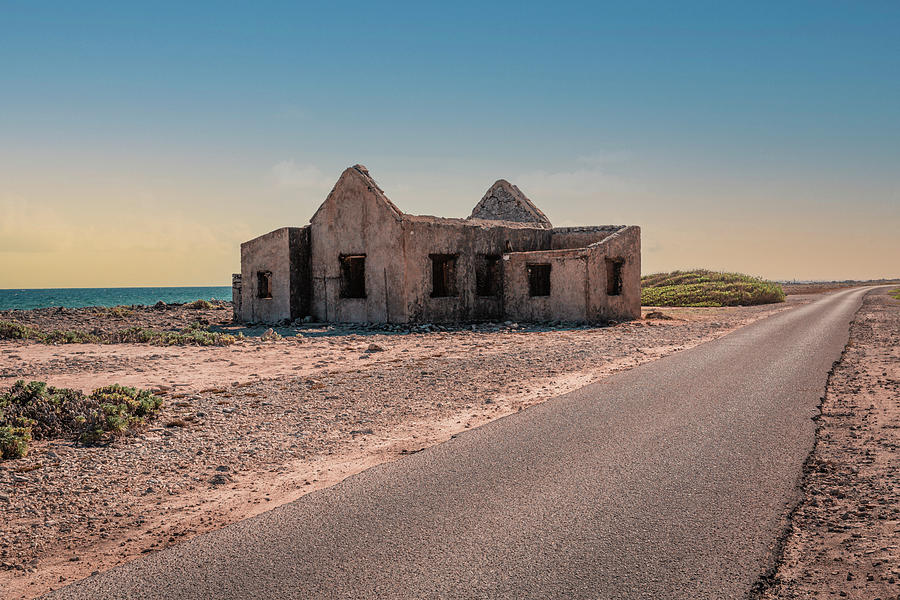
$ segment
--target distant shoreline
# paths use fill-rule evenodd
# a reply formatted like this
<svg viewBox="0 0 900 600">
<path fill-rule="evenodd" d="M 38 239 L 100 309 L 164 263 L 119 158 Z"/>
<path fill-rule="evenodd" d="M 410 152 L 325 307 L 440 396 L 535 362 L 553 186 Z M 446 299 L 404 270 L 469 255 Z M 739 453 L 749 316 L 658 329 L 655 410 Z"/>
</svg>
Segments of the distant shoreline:
<svg viewBox="0 0 900 600">
<path fill-rule="evenodd" d="M 184 303 L 199 299 L 212 300 L 232 300 L 232 286 L 172 286 L 170 287 L 121 287 L 99 288 L 46 288 L 24 289 L 0 289 L 0 311 L 11 310 L 27 310 L 58 307 L 75 308 L 95 306 L 108 307 L 124 305 L 152 305 L 161 301 L 167 303 Z"/>
</svg>

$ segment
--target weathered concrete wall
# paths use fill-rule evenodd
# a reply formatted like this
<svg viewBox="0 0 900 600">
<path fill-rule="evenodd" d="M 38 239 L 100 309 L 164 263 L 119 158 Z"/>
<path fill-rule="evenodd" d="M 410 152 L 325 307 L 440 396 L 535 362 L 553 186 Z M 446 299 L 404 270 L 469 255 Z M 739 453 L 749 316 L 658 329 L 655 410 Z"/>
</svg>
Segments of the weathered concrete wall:
<svg viewBox="0 0 900 600">
<path fill-rule="evenodd" d="M 550 249 L 571 249 L 584 248 L 590 245 L 603 240 L 610 235 L 624 228 L 626 226 L 617 226 L 612 226 L 561 227 L 552 229 L 552 236 Z"/>
<path fill-rule="evenodd" d="M 589 309 L 589 320 L 615 320 L 622 321 L 640 318 L 641 312 L 640 296 L 641 262 L 641 245 L 640 228 L 636 226 L 628 226 L 597 244 L 590 247 L 590 269 L 592 280 L 596 280 L 597 284 L 591 286 L 592 292 Z M 622 293 L 617 296 L 610 296 L 606 294 L 607 271 L 607 259 L 623 260 L 622 273 Z"/>
<path fill-rule="evenodd" d="M 407 320 L 406 303 L 400 211 L 390 203 L 362 166 L 357 166 L 345 170 L 335 187 L 311 220 L 310 231 L 311 276 L 312 280 L 310 311 L 314 318 L 325 321 L 358 322 L 403 322 Z M 341 267 L 340 255 L 365 255 L 365 298 L 340 298 Z"/>
<path fill-rule="evenodd" d="M 525 226 L 501 225 L 491 221 L 477 222 L 429 217 L 415 217 L 405 216 L 402 222 L 403 234 L 403 259 L 405 270 L 407 308 L 406 313 L 412 322 L 444 322 L 491 319 L 501 318 L 502 298 L 478 297 L 476 293 L 476 261 L 480 255 L 502 255 L 507 247 L 523 250 L 539 249 L 548 246 L 550 235 L 548 230 Z M 432 258 L 434 254 L 456 255 L 456 295 L 448 297 L 432 297 Z"/>
<path fill-rule="evenodd" d="M 504 311 L 506 318 L 531 321 L 562 320 L 587 321 L 626 320 L 640 318 L 640 229 L 636 227 L 625 227 L 601 241 L 582 249 L 513 253 L 504 255 Z M 549 264 L 551 268 L 551 296 L 530 297 L 529 291 L 528 268 L 529 264 Z M 621 272 L 622 286 L 621 295 L 607 294 L 608 272 L 608 259 L 622 262 Z"/>
<path fill-rule="evenodd" d="M 284 227 L 241 244 L 241 320 L 245 322 L 261 322 L 272 323 L 291 318 L 291 256 L 289 239 L 291 228 Z M 259 298 L 257 273 L 261 271 L 271 271 L 271 298 Z"/>
<path fill-rule="evenodd" d="M 312 292 L 311 287 L 311 259 L 310 236 L 310 225 L 302 228 L 293 228 L 289 230 L 290 266 L 290 316 L 292 320 L 307 316 L 310 312 Z"/>
<path fill-rule="evenodd" d="M 553 250 L 534 252 L 511 253 L 503 256 L 504 270 L 504 312 L 507 319 L 533 321 L 566 320 L 579 321 L 587 320 L 587 309 L 589 292 L 587 276 L 588 266 L 588 250 Z M 528 266 L 542 264 L 550 265 L 550 296 L 530 296 Z"/>
<path fill-rule="evenodd" d="M 233 320 L 235 322 L 241 322 L 242 318 L 242 313 L 241 309 L 242 301 L 242 274 L 232 274 L 232 298 Z"/>
</svg>

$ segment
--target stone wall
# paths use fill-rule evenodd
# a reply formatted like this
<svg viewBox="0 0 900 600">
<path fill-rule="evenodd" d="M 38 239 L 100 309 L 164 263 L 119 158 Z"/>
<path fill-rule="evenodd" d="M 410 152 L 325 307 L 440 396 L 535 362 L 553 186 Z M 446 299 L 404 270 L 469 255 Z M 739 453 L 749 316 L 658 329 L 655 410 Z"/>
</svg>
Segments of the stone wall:
<svg viewBox="0 0 900 600">
<path fill-rule="evenodd" d="M 241 320 L 250 323 L 262 322 L 273 323 L 291 318 L 291 268 L 290 233 L 293 228 L 284 227 L 241 244 Z M 269 277 L 271 297 L 260 297 L 259 282 L 261 273 L 270 273 Z"/>
</svg>

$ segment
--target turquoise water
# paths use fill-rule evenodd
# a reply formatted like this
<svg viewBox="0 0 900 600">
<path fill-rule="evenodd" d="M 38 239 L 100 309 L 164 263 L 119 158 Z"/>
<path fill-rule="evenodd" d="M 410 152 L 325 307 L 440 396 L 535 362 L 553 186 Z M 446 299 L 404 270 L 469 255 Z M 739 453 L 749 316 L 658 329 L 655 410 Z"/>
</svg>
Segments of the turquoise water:
<svg viewBox="0 0 900 600">
<path fill-rule="evenodd" d="M 27 309 L 62 306 L 71 308 L 89 306 L 111 306 L 141 304 L 152 305 L 159 301 L 170 303 L 182 303 L 200 299 L 232 300 L 232 290 L 231 286 L 213 286 L 209 287 L 144 287 L 122 288 L 71 288 L 49 289 L 0 289 L 0 310 L 17 309 Z"/>
</svg>

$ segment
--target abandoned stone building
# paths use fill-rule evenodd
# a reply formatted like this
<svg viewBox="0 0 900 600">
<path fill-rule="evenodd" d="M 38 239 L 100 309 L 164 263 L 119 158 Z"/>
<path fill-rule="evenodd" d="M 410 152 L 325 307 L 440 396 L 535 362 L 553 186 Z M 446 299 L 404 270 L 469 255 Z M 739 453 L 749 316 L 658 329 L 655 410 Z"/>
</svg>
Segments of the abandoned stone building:
<svg viewBox="0 0 900 600">
<path fill-rule="evenodd" d="M 534 321 L 585 321 L 628 320 L 640 317 L 640 229 L 636 226 L 553 227 L 547 218 L 517 187 L 501 179 L 491 187 L 467 219 L 407 215 L 393 204 L 362 165 L 347 168 L 307 226 L 281 228 L 241 244 L 241 273 L 233 276 L 234 314 L 239 322 L 276 323 L 307 317 L 324 322 L 380 322 L 401 323 L 499 320 Z"/>
</svg>

